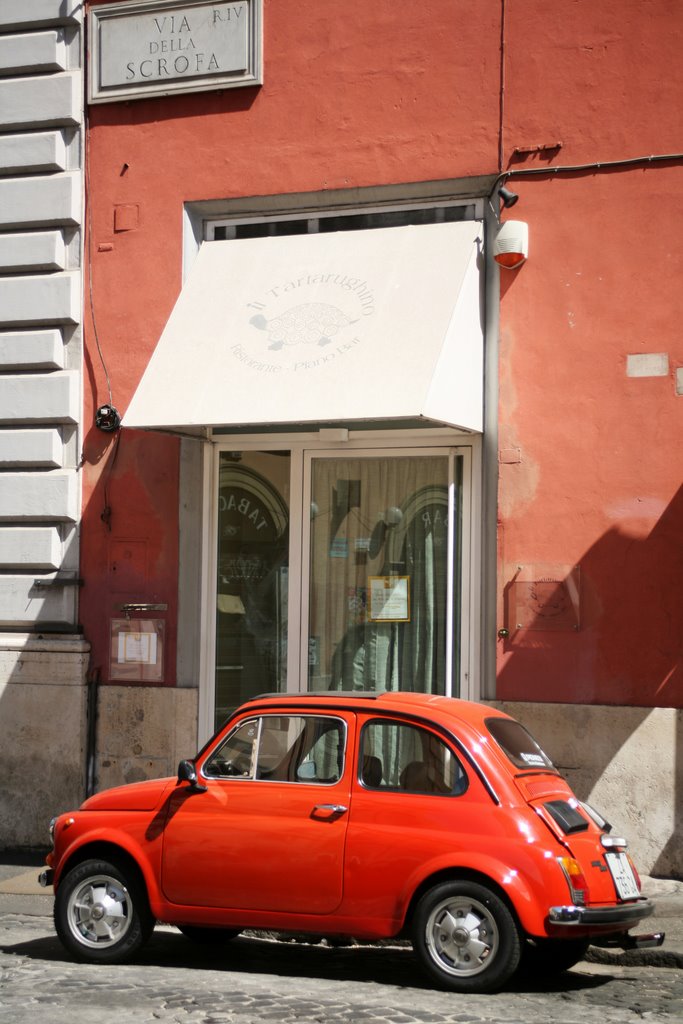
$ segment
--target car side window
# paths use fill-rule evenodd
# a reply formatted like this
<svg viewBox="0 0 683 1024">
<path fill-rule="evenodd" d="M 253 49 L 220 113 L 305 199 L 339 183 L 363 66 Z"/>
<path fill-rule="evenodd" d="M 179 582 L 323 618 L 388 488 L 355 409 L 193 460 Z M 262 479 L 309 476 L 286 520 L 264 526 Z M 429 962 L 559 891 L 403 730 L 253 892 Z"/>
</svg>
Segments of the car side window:
<svg viewBox="0 0 683 1024">
<path fill-rule="evenodd" d="M 460 795 L 467 787 L 467 776 L 459 760 L 446 743 L 433 733 L 420 727 L 389 720 L 376 720 L 365 724 L 361 736 L 359 771 L 360 781 L 366 788 L 436 795 Z"/>
<path fill-rule="evenodd" d="M 210 777 L 252 779 L 264 781 L 303 783 L 329 785 L 339 781 L 343 773 L 346 727 L 343 720 L 326 716 L 265 715 L 260 718 L 246 721 L 233 730 L 206 762 L 202 773 Z"/>
<path fill-rule="evenodd" d="M 203 767 L 203 774 L 212 777 L 224 777 L 253 778 L 256 764 L 256 753 L 259 730 L 259 720 L 255 718 L 246 721 L 237 726 L 214 752 Z"/>
<path fill-rule="evenodd" d="M 345 728 L 343 720 L 322 716 L 263 716 L 256 771 L 256 778 L 277 781 L 333 784 L 341 778 L 343 767 Z"/>
</svg>

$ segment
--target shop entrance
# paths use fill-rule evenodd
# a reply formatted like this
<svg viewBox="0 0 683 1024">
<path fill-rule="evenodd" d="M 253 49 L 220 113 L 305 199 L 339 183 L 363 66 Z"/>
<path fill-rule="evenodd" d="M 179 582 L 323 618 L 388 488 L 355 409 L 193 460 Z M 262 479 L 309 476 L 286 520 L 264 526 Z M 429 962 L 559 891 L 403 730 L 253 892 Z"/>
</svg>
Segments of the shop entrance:
<svg viewBox="0 0 683 1024">
<path fill-rule="evenodd" d="M 439 446 L 418 448 L 296 449 L 219 451 L 216 523 L 215 665 L 212 721 L 216 728 L 238 703 L 264 692 L 291 690 L 398 690 L 460 695 L 464 647 L 463 608 L 463 551 L 469 549 L 468 494 L 469 459 L 465 450 Z"/>
</svg>

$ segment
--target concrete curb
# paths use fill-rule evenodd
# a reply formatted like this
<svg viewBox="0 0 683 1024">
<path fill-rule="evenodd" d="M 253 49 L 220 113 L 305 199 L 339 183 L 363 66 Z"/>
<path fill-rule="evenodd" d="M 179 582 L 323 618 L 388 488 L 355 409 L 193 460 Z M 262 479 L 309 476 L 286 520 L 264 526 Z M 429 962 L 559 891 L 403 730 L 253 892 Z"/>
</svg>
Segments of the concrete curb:
<svg viewBox="0 0 683 1024">
<path fill-rule="evenodd" d="M 591 946 L 588 951 L 585 958 L 586 962 L 614 966 L 641 966 L 663 968 L 683 969 L 683 953 L 666 949 L 666 939 L 663 947 L 638 950 L 618 951 Z"/>
</svg>

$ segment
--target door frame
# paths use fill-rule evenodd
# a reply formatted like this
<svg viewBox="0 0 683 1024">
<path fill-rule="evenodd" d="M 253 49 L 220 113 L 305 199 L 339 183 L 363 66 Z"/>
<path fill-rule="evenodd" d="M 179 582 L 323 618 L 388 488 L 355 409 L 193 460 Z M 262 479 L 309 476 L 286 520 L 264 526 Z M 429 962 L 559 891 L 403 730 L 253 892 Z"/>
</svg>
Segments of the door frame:
<svg viewBox="0 0 683 1024">
<path fill-rule="evenodd" d="M 346 457 L 411 454 L 427 449 L 430 453 L 462 458 L 462 529 L 459 638 L 460 648 L 459 695 L 466 699 L 478 699 L 481 691 L 479 680 L 482 652 L 481 627 L 482 596 L 481 587 L 482 545 L 481 482 L 482 438 L 447 428 L 435 427 L 415 430 L 352 430 L 329 428 L 308 432 L 241 434 L 212 433 L 211 443 L 204 446 L 202 541 L 201 632 L 198 722 L 198 737 L 200 745 L 213 734 L 217 575 L 217 520 L 220 453 L 224 451 L 286 450 L 290 452 L 290 546 L 289 557 L 287 690 L 294 693 L 304 689 L 307 683 L 307 631 L 308 594 L 303 585 L 309 570 L 308 540 L 310 525 L 303 512 L 310 497 L 310 473 L 306 479 L 307 467 L 313 457 Z M 454 638 L 450 624 L 447 630 L 447 664 L 452 667 Z M 455 500 L 452 473 L 448 508 Z M 449 546 L 449 572 L 453 572 L 453 554 Z M 448 617 L 449 624 L 453 621 L 451 604 Z"/>
</svg>

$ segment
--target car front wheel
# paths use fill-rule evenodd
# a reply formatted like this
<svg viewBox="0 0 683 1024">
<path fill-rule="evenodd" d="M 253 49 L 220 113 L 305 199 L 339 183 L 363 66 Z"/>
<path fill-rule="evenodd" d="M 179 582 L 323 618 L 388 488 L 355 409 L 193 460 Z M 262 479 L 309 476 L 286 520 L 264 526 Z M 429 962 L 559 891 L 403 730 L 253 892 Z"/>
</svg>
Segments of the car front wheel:
<svg viewBox="0 0 683 1024">
<path fill-rule="evenodd" d="M 461 992 L 490 992 L 501 988 L 518 967 L 521 951 L 519 931 L 511 912 L 501 898 L 486 886 L 468 881 L 454 881 L 437 885 L 422 896 L 415 912 L 412 933 L 413 945 L 423 968 L 442 987 Z"/>
<path fill-rule="evenodd" d="M 62 943 L 76 959 L 97 963 L 118 963 L 132 958 L 151 935 L 154 925 L 144 888 L 129 870 L 116 863 L 102 860 L 88 860 L 77 865 L 61 880 L 56 892 L 54 913 L 56 930 Z"/>
</svg>

